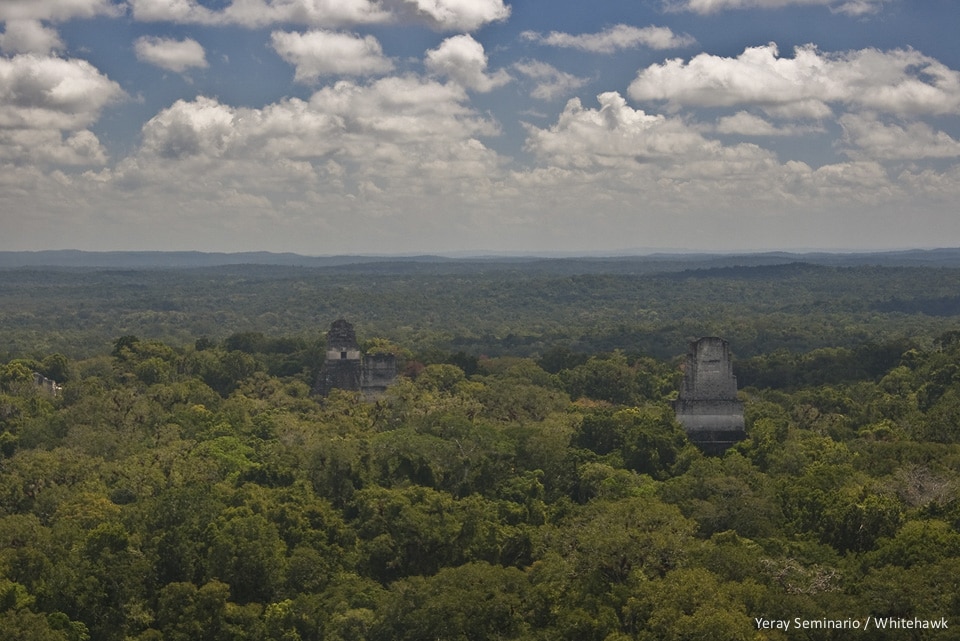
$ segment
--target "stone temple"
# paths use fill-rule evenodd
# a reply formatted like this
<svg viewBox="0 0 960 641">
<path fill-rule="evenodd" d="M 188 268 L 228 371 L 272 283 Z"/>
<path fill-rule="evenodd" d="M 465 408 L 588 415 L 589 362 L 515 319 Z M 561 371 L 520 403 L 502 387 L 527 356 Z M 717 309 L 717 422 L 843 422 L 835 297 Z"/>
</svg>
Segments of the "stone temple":
<svg viewBox="0 0 960 641">
<path fill-rule="evenodd" d="M 362 392 L 368 400 L 376 400 L 397 378 L 397 360 L 393 354 L 362 354 L 353 326 L 343 318 L 332 323 L 327 335 L 326 359 L 317 377 L 313 392 L 325 397 L 334 389 Z"/>
<path fill-rule="evenodd" d="M 733 445 L 746 437 L 744 423 L 744 404 L 737 399 L 736 378 L 733 374 L 731 353 L 727 341 L 717 337 L 705 337 L 691 343 L 684 365 L 684 379 L 674 406 L 677 420 L 684 428 L 690 440 L 708 454 L 721 454 Z"/>
</svg>

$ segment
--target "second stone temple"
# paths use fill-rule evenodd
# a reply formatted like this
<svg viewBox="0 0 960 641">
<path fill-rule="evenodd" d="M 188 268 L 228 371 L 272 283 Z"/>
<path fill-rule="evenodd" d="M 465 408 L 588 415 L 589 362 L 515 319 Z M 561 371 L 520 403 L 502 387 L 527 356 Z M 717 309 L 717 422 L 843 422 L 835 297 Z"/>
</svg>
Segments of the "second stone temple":
<svg viewBox="0 0 960 641">
<path fill-rule="evenodd" d="M 743 403 L 737 398 L 737 384 L 732 368 L 732 359 L 728 343 L 719 337 L 705 337 L 691 343 L 684 365 L 684 378 L 677 399 L 674 403 L 677 421 L 683 426 L 691 441 L 708 454 L 721 454 L 734 444 L 745 438 L 744 409 Z"/>
</svg>

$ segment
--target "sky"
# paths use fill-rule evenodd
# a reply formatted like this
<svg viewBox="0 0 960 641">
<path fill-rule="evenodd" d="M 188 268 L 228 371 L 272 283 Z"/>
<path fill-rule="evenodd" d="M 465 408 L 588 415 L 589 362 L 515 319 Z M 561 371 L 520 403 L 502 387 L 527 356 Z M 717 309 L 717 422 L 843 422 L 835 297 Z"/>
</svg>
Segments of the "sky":
<svg viewBox="0 0 960 641">
<path fill-rule="evenodd" d="M 824 250 L 850 251 L 960 246 L 960 1 L 936 0 L 537 0 L 509 3 L 502 0 L 0 0 L 0 249 L 271 251 L 312 255 L 483 252 L 593 252 Z"/>
</svg>

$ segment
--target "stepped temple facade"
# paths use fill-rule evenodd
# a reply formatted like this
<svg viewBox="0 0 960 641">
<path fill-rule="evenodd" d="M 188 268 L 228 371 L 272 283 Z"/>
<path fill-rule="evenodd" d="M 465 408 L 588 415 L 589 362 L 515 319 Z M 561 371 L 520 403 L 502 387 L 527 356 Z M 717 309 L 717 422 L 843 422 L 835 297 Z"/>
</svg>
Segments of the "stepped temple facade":
<svg viewBox="0 0 960 641">
<path fill-rule="evenodd" d="M 737 384 L 732 368 L 732 359 L 728 343 L 719 337 L 705 337 L 691 343 L 684 365 L 684 379 L 674 406 L 677 420 L 684 428 L 692 441 L 708 454 L 721 454 L 731 446 L 745 438 L 744 415 L 743 403 L 737 398 Z"/>
<path fill-rule="evenodd" d="M 368 400 L 376 400 L 397 378 L 397 360 L 394 355 L 381 353 L 368 355 L 362 354 L 353 326 L 343 318 L 332 323 L 327 335 L 326 359 L 317 377 L 313 392 L 325 397 L 334 389 L 362 392 Z"/>
</svg>

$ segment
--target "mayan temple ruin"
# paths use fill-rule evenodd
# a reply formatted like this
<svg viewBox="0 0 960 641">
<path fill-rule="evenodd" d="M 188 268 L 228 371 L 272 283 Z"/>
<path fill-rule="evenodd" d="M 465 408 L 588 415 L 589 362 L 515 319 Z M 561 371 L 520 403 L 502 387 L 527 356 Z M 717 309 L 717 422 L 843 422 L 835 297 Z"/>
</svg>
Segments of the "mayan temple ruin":
<svg viewBox="0 0 960 641">
<path fill-rule="evenodd" d="M 690 440 L 708 454 L 722 454 L 731 446 L 745 438 L 743 403 L 737 399 L 737 384 L 732 369 L 732 360 L 728 343 L 719 337 L 705 337 L 691 343 L 684 365 L 684 377 L 678 398 L 674 403 L 677 420 L 684 428 Z"/>
<path fill-rule="evenodd" d="M 391 354 L 362 354 L 353 326 L 343 318 L 333 322 L 327 334 L 326 358 L 314 386 L 314 393 L 325 397 L 334 389 L 362 392 L 368 400 L 375 400 L 397 379 L 397 358 Z"/>
</svg>

